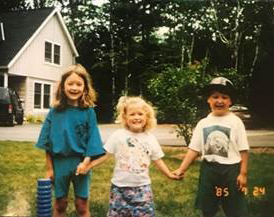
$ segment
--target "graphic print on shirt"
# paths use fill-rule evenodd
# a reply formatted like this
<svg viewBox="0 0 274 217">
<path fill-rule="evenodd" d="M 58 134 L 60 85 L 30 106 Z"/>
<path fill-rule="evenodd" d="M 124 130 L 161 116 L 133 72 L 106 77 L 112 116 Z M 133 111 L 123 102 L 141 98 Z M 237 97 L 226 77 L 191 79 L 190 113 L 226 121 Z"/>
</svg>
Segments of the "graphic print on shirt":
<svg viewBox="0 0 274 217">
<path fill-rule="evenodd" d="M 149 146 L 145 143 L 141 143 L 143 142 L 137 139 L 139 138 L 130 137 L 126 139 L 126 143 L 117 157 L 119 162 L 118 167 L 123 170 L 125 171 L 132 172 L 138 174 L 146 172 L 149 166 L 150 162 L 149 156 L 151 155 L 151 151 L 147 148 Z"/>
<path fill-rule="evenodd" d="M 205 155 L 217 155 L 223 157 L 228 157 L 228 152 L 230 141 L 230 131 L 231 129 L 229 128 L 217 125 L 215 125 L 213 126 L 207 127 L 203 129 L 204 143 L 205 141 L 204 147 L 204 151 Z"/>
<path fill-rule="evenodd" d="M 82 141 L 82 146 L 83 144 L 86 145 L 88 136 L 88 124 L 86 123 L 81 123 L 77 125 L 76 125 L 75 129 L 77 136 L 78 137 L 80 141 Z M 81 144 L 77 144 L 80 145 L 81 145 Z"/>
</svg>

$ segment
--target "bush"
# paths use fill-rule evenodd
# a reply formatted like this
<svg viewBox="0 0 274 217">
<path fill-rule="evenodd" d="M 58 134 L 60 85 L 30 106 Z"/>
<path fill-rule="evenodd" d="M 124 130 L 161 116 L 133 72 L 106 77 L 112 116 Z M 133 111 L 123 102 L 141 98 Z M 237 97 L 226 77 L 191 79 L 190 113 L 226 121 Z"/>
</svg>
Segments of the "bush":
<svg viewBox="0 0 274 217">
<path fill-rule="evenodd" d="M 241 100 L 244 99 L 244 93 L 246 89 L 244 84 L 245 77 L 240 75 L 233 69 L 226 69 L 221 72 L 209 74 L 205 70 L 207 62 L 203 61 L 200 65 L 197 61 L 195 65 L 190 65 L 182 69 L 167 66 L 165 70 L 149 80 L 148 85 L 149 96 L 150 100 L 157 108 L 158 118 L 159 122 L 173 123 L 177 125 L 177 129 L 176 129 L 178 137 L 183 137 L 187 145 L 189 144 L 192 134 L 193 129 L 199 120 L 207 114 L 208 110 L 206 100 L 203 96 L 203 88 L 211 81 L 213 77 L 223 76 L 231 80 L 234 84 L 236 89 L 238 90 L 237 95 Z"/>
<path fill-rule="evenodd" d="M 40 115 L 41 116 L 37 115 L 29 115 L 26 117 L 26 121 L 29 123 L 43 123 L 45 119 L 45 117 Z"/>
<path fill-rule="evenodd" d="M 157 75 L 149 81 L 148 87 L 151 97 L 151 101 L 157 106 L 158 120 L 176 124 L 179 127 L 177 128 L 178 136 L 184 137 L 186 143 L 189 144 L 193 128 L 205 112 L 206 107 L 201 96 L 204 85 L 208 83 L 210 79 L 209 76 L 205 75 L 205 64 L 200 64 L 191 66 L 181 69 L 168 67 L 161 73 Z"/>
</svg>

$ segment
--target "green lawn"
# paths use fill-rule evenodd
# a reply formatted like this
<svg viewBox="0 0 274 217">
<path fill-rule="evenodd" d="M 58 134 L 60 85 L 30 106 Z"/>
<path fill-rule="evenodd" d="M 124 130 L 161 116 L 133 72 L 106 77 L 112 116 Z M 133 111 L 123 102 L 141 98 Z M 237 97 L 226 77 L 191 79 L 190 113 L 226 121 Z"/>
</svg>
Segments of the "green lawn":
<svg viewBox="0 0 274 217">
<path fill-rule="evenodd" d="M 36 179 L 44 177 L 45 165 L 45 156 L 44 152 L 35 148 L 31 142 L 0 141 L 0 216 L 9 214 L 15 216 L 20 216 L 25 215 L 32 216 L 36 216 L 35 205 L 36 207 Z M 150 174 L 151 176 L 157 215 L 157 217 L 198 217 L 200 213 L 193 209 L 193 205 L 197 186 L 199 171 L 199 163 L 198 161 L 191 166 L 187 173 L 185 179 L 181 181 L 172 181 L 163 176 L 153 165 Z M 249 183 L 247 197 L 250 213 L 250 217 L 274 217 L 274 208 L 273 204 L 274 198 L 274 155 L 273 151 L 261 152 L 250 152 L 249 173 L 248 177 Z M 110 182 L 113 166 L 113 160 L 111 160 L 95 169 L 92 182 L 90 196 L 90 209 L 93 217 L 101 217 L 105 216 L 107 211 Z M 164 148 L 166 155 L 164 159 L 167 165 L 172 169 L 176 169 L 179 165 L 181 161 L 178 157 L 184 151 L 177 148 Z M 71 191 L 68 212 L 68 216 L 75 216 L 72 189 Z M 223 215 L 220 211 L 216 217 L 222 217 Z"/>
</svg>

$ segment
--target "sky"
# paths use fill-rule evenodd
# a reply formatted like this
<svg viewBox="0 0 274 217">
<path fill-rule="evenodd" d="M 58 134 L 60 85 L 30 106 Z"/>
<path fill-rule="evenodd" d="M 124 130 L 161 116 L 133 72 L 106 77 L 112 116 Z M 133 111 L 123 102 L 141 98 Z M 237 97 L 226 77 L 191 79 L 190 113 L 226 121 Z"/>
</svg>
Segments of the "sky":
<svg viewBox="0 0 274 217">
<path fill-rule="evenodd" d="M 93 3 L 100 6 L 101 5 L 104 3 L 108 2 L 108 0 L 93 0 Z"/>
<path fill-rule="evenodd" d="M 104 3 L 108 2 L 108 0 L 92 0 L 93 3 L 99 6 L 103 4 Z M 26 0 L 26 2 L 32 2 L 32 0 Z"/>
</svg>

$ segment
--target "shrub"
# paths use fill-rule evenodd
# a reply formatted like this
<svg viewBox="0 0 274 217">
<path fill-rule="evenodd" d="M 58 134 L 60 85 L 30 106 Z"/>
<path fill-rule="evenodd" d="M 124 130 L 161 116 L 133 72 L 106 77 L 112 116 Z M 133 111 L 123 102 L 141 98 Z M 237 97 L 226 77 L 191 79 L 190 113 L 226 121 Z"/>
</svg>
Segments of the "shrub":
<svg viewBox="0 0 274 217">
<path fill-rule="evenodd" d="M 234 69 L 225 69 L 221 72 L 209 74 L 205 70 L 207 62 L 206 60 L 201 63 L 196 62 L 196 64 L 190 65 L 182 69 L 172 67 L 168 66 L 164 71 L 158 74 L 148 81 L 148 87 L 150 101 L 157 107 L 158 118 L 159 122 L 164 122 L 176 124 L 177 128 L 176 129 L 178 137 L 182 137 L 187 145 L 189 144 L 192 134 L 193 129 L 199 120 L 207 114 L 208 108 L 206 100 L 203 96 L 203 88 L 211 81 L 213 77 L 223 76 L 229 79 L 234 83 L 235 87 L 238 91 L 237 96 L 240 100 L 244 99 L 246 87 L 245 83 L 245 77 L 241 75 Z"/>
<path fill-rule="evenodd" d="M 149 81 L 148 88 L 151 96 L 151 100 L 157 108 L 158 116 L 158 120 L 170 123 L 173 123 L 177 125 L 178 136 L 183 137 L 185 140 L 186 144 L 189 144 L 193 128 L 205 112 L 206 108 L 201 96 L 204 85 L 208 83 L 210 79 L 205 73 L 205 64 L 198 64 L 200 65 L 191 66 L 183 68 L 183 69 L 168 67 L 161 73 L 157 75 Z"/>
<path fill-rule="evenodd" d="M 45 119 L 45 117 L 41 115 L 29 115 L 26 117 L 26 121 L 29 123 L 43 123 Z"/>
</svg>

